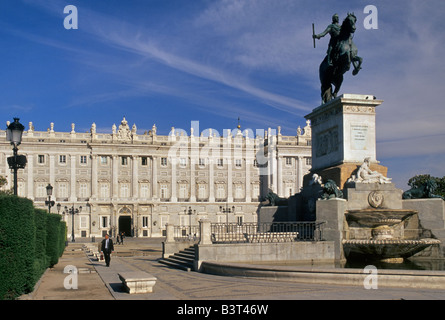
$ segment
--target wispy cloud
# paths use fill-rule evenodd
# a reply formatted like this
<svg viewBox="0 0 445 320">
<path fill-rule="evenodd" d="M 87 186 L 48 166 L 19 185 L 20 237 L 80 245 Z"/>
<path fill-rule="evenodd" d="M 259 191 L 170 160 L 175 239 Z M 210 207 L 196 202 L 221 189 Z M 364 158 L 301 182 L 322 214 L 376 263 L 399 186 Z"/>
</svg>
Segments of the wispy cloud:
<svg viewBox="0 0 445 320">
<path fill-rule="evenodd" d="M 209 122 L 242 117 L 258 127 L 281 126 L 290 134 L 294 134 L 297 126 L 304 122 L 303 117 L 320 103 L 318 67 L 325 54 L 329 36 L 317 41 L 317 47 L 313 49 L 311 24 L 315 22 L 316 32 L 320 32 L 330 23 L 332 14 L 337 12 L 342 20 L 348 11 L 354 11 L 358 19 L 354 40 L 364 61 L 363 68 L 356 77 L 346 74 L 340 93 L 361 93 L 374 95 L 385 101 L 377 110 L 378 158 L 390 161 L 401 156 L 413 158 L 428 154 L 444 155 L 445 109 L 441 94 L 445 85 L 444 42 L 440 40 L 445 2 L 441 0 L 421 1 L 416 0 L 398 1 L 374 0 L 373 4 L 378 8 L 379 30 L 366 30 L 363 25 L 365 1 L 301 0 L 229 0 L 193 2 L 178 1 L 164 8 L 166 1 L 135 1 L 143 13 L 132 10 L 130 2 L 107 2 L 107 10 L 100 10 L 99 2 L 78 1 L 79 29 L 74 32 L 49 31 L 45 28 L 26 29 L 26 27 L 3 24 L 2 31 L 43 46 L 60 50 L 62 59 L 72 62 L 71 85 L 61 106 L 81 108 L 88 110 L 115 107 L 115 113 L 121 112 L 119 104 L 130 105 L 146 118 L 153 115 L 144 109 L 146 105 L 167 103 L 168 107 L 195 120 L 207 118 Z M 50 15 L 62 29 L 64 0 L 21 0 L 32 9 Z M 16 102 L 18 106 L 32 105 L 25 102 Z M 168 128 L 170 119 L 162 119 Z M 123 5 L 125 14 L 120 13 Z"/>
</svg>

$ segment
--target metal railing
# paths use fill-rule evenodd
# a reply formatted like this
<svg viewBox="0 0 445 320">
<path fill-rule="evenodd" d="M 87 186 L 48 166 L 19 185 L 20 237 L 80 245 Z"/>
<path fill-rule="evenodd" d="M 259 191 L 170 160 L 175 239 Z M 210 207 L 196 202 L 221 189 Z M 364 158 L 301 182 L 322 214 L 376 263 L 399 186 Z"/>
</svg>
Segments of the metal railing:
<svg viewBox="0 0 445 320">
<path fill-rule="evenodd" d="M 325 222 L 274 222 L 272 223 L 245 223 L 241 224 L 233 223 L 215 223 L 211 224 L 211 238 L 213 243 L 248 243 L 271 242 L 315 241 L 323 241 L 322 227 Z"/>
<path fill-rule="evenodd" d="M 191 241 L 191 242 L 195 241 L 199 241 L 200 237 L 200 229 L 199 225 L 194 225 L 190 226 L 175 226 L 174 229 L 174 237 L 175 241 L 181 242 L 182 241 Z"/>
</svg>

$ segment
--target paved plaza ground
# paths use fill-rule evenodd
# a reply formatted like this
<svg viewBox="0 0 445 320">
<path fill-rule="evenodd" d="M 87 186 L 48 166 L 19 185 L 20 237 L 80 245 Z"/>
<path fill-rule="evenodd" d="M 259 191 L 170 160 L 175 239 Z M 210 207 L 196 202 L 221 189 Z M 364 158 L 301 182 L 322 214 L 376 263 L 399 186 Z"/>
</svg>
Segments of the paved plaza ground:
<svg viewBox="0 0 445 320">
<path fill-rule="evenodd" d="M 251 301 L 260 300 L 405 300 L 411 299 L 422 300 L 445 300 L 445 290 L 390 288 L 366 289 L 362 286 L 340 286 L 302 283 L 246 278 L 225 277 L 194 272 L 188 272 L 163 265 L 158 262 L 162 252 L 162 239 L 146 239 L 126 238 L 124 245 L 115 245 L 115 252 L 112 258 L 110 267 L 106 267 L 104 262 L 91 260 L 83 250 L 81 242 L 69 243 L 58 264 L 46 271 L 32 293 L 21 297 L 22 300 L 174 300 L 227 300 L 247 300 Z M 155 276 L 157 280 L 153 293 L 139 294 L 128 294 L 124 290 L 117 273 L 124 271 L 145 271 Z M 62 272 L 67 265 L 74 265 L 78 270 L 78 288 L 69 290 L 64 288 L 64 279 L 69 275 Z"/>
</svg>

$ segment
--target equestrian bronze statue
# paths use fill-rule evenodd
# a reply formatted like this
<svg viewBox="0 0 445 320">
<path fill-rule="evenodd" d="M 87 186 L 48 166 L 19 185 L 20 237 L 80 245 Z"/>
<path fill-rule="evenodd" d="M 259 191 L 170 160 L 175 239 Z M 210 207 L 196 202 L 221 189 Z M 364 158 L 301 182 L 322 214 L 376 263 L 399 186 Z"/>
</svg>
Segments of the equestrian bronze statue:
<svg viewBox="0 0 445 320">
<path fill-rule="evenodd" d="M 321 85 L 321 92 L 322 102 L 325 103 L 335 98 L 339 91 L 343 81 L 343 74 L 350 70 L 351 62 L 354 69 L 352 73 L 355 77 L 361 68 L 362 58 L 357 55 L 358 51 L 352 39 L 356 28 L 356 23 L 357 19 L 353 13 L 349 13 L 340 27 L 338 23 L 338 15 L 334 14 L 332 22 L 323 33 L 317 35 L 313 34 L 313 39 L 319 39 L 329 33 L 331 37 L 326 56 L 320 65 L 319 69 L 319 73 Z M 332 85 L 335 87 L 334 91 Z"/>
</svg>

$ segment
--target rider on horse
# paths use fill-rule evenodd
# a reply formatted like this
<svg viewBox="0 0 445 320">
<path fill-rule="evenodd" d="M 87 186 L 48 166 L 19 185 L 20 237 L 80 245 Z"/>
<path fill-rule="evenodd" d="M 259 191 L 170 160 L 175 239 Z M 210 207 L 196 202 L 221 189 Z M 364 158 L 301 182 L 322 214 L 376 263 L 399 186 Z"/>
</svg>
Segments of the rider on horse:
<svg viewBox="0 0 445 320">
<path fill-rule="evenodd" d="M 331 67 L 333 65 L 331 57 L 331 53 L 333 48 L 335 47 L 336 39 L 339 36 L 341 27 L 340 28 L 339 21 L 339 16 L 335 13 L 332 17 L 332 24 L 331 24 L 321 33 L 317 35 L 313 35 L 313 38 L 319 39 L 323 37 L 329 33 L 331 37 L 328 47 L 327 54 L 328 59 L 328 63 Z"/>
</svg>

